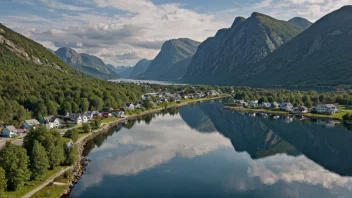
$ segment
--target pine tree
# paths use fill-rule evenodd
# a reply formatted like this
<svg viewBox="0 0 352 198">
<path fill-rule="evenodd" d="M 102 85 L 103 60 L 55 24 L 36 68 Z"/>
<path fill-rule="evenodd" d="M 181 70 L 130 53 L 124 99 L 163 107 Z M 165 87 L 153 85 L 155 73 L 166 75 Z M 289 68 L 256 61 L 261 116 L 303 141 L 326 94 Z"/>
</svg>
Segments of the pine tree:
<svg viewBox="0 0 352 198">
<path fill-rule="evenodd" d="M 30 166 L 32 173 L 32 178 L 35 179 L 42 179 L 43 175 L 47 172 L 47 170 L 49 167 L 49 161 L 44 147 L 36 140 L 34 142 L 33 150 L 30 159 Z"/>
<path fill-rule="evenodd" d="M 9 142 L 8 141 L 0 152 L 0 159 L 2 168 L 5 170 L 7 181 L 7 185 L 8 189 L 13 190 L 19 189 L 19 188 L 23 187 L 24 183 L 30 179 L 30 172 L 28 169 L 29 159 L 26 151 L 23 147 L 15 145 Z"/>
</svg>

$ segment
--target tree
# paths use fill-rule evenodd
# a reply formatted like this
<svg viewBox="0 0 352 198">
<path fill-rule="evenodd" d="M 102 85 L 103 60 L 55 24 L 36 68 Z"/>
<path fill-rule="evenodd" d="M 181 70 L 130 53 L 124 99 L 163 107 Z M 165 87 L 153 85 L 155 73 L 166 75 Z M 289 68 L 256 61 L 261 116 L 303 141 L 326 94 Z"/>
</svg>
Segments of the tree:
<svg viewBox="0 0 352 198">
<path fill-rule="evenodd" d="M 46 103 L 47 110 L 49 115 L 57 115 L 58 105 L 58 104 L 50 100 Z"/>
<path fill-rule="evenodd" d="M 29 158 L 28 158 L 26 150 L 22 147 L 17 145 L 15 145 L 9 142 L 6 142 L 5 146 L 0 151 L 0 155 L 1 167 L 5 170 L 7 181 L 7 185 L 8 189 L 13 190 L 19 189 L 20 188 L 24 186 L 24 183 L 30 179 L 30 171 L 28 170 Z"/>
<path fill-rule="evenodd" d="M 61 109 L 62 113 L 65 114 L 72 112 L 72 107 L 70 102 L 66 101 L 65 101 L 62 106 Z"/>
<path fill-rule="evenodd" d="M 76 142 L 78 139 L 78 131 L 76 129 L 73 129 L 66 131 L 64 135 L 64 137 L 69 138 L 74 142 Z"/>
<path fill-rule="evenodd" d="M 84 123 L 82 126 L 82 128 L 85 133 L 89 133 L 91 128 L 89 124 L 88 123 Z"/>
<path fill-rule="evenodd" d="M 144 108 L 148 109 L 152 109 L 153 107 L 154 106 L 152 101 L 148 99 L 144 101 L 143 106 Z"/>
<path fill-rule="evenodd" d="M 32 179 L 42 179 L 43 175 L 47 172 L 47 170 L 49 167 L 49 161 L 44 147 L 36 140 L 35 139 L 32 153 L 30 157 L 30 166 L 32 173 Z"/>
<path fill-rule="evenodd" d="M 95 120 L 91 122 L 91 125 L 93 129 L 98 129 L 100 127 L 101 123 L 101 119 L 95 119 Z"/>
<path fill-rule="evenodd" d="M 61 164 L 64 160 L 64 150 L 62 145 L 58 145 L 56 146 L 52 143 L 51 142 L 47 150 L 47 153 L 49 161 L 50 169 L 53 169 Z"/>
<path fill-rule="evenodd" d="M 7 182 L 5 170 L 0 166 L 0 195 L 6 190 L 7 186 Z"/>
<path fill-rule="evenodd" d="M 89 106 L 89 102 L 87 98 L 82 98 L 80 103 L 80 107 L 82 112 L 86 112 L 88 110 Z"/>
<path fill-rule="evenodd" d="M 65 163 L 68 165 L 72 165 L 77 161 L 78 157 L 78 150 L 76 146 L 74 145 L 73 145 L 70 147 L 65 149 L 65 157 L 66 155 Z"/>
</svg>

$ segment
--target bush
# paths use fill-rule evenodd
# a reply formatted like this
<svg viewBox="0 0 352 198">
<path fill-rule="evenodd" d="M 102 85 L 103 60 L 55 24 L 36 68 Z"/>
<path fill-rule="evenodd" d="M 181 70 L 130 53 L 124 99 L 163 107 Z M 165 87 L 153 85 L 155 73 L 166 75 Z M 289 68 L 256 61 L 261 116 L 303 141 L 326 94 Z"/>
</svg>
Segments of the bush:
<svg viewBox="0 0 352 198">
<path fill-rule="evenodd" d="M 88 123 L 84 123 L 82 126 L 83 130 L 85 133 L 89 133 L 91 129 L 91 127 Z"/>
</svg>

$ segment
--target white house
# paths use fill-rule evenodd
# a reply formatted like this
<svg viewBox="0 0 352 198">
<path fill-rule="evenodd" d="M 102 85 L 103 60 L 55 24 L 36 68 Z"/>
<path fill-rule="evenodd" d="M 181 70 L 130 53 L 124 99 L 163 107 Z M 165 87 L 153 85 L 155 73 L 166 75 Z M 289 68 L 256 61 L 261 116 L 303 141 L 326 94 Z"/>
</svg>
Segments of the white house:
<svg viewBox="0 0 352 198">
<path fill-rule="evenodd" d="M 133 103 L 127 103 L 126 105 L 126 109 L 133 110 L 135 109 L 135 107 Z"/>
<path fill-rule="evenodd" d="M 68 119 L 76 124 L 78 124 L 87 123 L 88 121 L 88 117 L 84 115 L 78 114 L 71 114 L 68 118 Z"/>
<path fill-rule="evenodd" d="M 254 107 L 258 106 L 258 100 L 252 100 L 247 102 L 249 107 Z"/>
<path fill-rule="evenodd" d="M 25 120 L 23 124 L 22 125 L 23 129 L 30 130 L 28 129 L 34 128 L 36 128 L 34 127 L 40 124 L 36 119 L 32 119 L 30 120 Z"/>
<path fill-rule="evenodd" d="M 293 105 L 289 102 L 284 102 L 280 104 L 280 110 L 288 111 L 292 111 L 293 109 Z"/>
<path fill-rule="evenodd" d="M 44 117 L 40 120 L 40 124 L 45 125 L 43 126 L 47 126 L 45 127 L 49 129 L 59 128 L 61 126 L 62 122 L 60 119 L 53 116 L 46 116 L 48 117 Z"/>
<path fill-rule="evenodd" d="M 277 102 L 273 102 L 271 105 L 271 108 L 275 108 L 275 109 L 279 107 L 279 104 Z"/>
<path fill-rule="evenodd" d="M 125 118 L 125 112 L 123 111 L 118 111 L 117 113 L 116 111 L 116 116 L 120 118 Z"/>
<path fill-rule="evenodd" d="M 260 103 L 259 106 L 259 107 L 264 108 L 269 108 L 272 106 L 270 105 L 272 104 L 268 103 L 262 102 L 264 103 Z"/>
<path fill-rule="evenodd" d="M 94 117 L 94 116 L 99 114 L 99 112 L 97 111 L 87 111 L 84 115 L 86 116 L 88 120 L 92 120 Z"/>
<path fill-rule="evenodd" d="M 333 114 L 339 111 L 339 109 L 333 104 L 323 104 L 319 105 L 315 107 L 315 111 L 318 113 L 322 113 Z"/>
<path fill-rule="evenodd" d="M 9 125 L 9 126 L 4 127 L 1 132 L 3 137 L 12 137 L 17 136 L 17 130 L 13 125 Z"/>
</svg>

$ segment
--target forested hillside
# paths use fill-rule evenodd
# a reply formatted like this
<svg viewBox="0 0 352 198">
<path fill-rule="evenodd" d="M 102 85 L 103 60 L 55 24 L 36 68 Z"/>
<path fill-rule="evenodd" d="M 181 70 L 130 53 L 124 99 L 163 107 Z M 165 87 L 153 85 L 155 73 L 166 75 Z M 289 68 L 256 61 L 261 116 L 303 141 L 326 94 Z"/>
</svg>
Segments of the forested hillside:
<svg viewBox="0 0 352 198">
<path fill-rule="evenodd" d="M 67 112 L 82 112 L 91 109 L 95 109 L 100 110 L 104 107 L 118 107 L 129 101 L 136 101 L 142 95 L 142 90 L 139 86 L 131 84 L 118 84 L 88 77 L 66 65 L 63 61 L 39 44 L 11 30 L 0 24 L 0 122 L 7 124 L 10 123 L 17 123 L 31 117 L 39 118 L 45 115 L 59 114 L 63 114 Z"/>
</svg>

